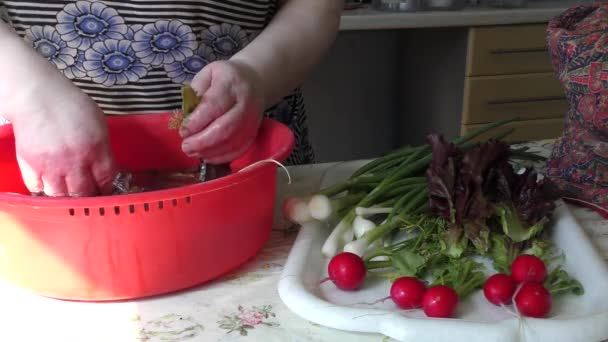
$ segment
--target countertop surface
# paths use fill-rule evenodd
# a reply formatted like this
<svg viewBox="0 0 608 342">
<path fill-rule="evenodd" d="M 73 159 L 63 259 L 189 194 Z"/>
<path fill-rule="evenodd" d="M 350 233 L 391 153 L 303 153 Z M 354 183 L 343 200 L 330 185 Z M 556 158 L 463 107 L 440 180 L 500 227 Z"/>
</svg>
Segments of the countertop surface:
<svg viewBox="0 0 608 342">
<path fill-rule="evenodd" d="M 327 328 L 301 318 L 289 310 L 278 297 L 277 286 L 285 263 L 298 231 L 297 227 L 290 224 L 283 218 L 280 211 L 276 210 L 273 231 L 266 245 L 255 258 L 221 278 L 190 290 L 149 299 L 109 303 L 91 303 L 60 301 L 33 295 L 6 285 L 0 285 L 0 323 L 0 341 L 22 342 L 37 341 L 85 342 L 178 341 L 194 342 L 203 341 L 317 341 L 338 341 L 387 342 L 393 340 L 380 335 L 354 333 Z M 333 164 L 317 164 L 289 168 L 293 183 L 287 185 L 287 178 L 282 170 L 278 180 L 277 209 L 285 197 L 306 195 L 318 189 L 323 175 Z M 596 214 L 584 209 L 577 209 L 573 212 L 603 255 L 608 259 L 608 222 Z M 531 150 L 547 155 L 550 149 L 550 141 L 534 145 Z"/>
<path fill-rule="evenodd" d="M 376 10 L 367 5 L 361 8 L 343 11 L 340 29 L 344 31 L 392 29 L 455 27 L 516 24 L 537 23 L 545 23 L 551 18 L 561 13 L 568 8 L 576 4 L 589 3 L 578 1 L 536 1 L 528 3 L 528 7 L 515 9 L 501 8 L 494 8 L 482 6 L 467 7 L 461 10 L 451 11 L 388 12 Z"/>
</svg>

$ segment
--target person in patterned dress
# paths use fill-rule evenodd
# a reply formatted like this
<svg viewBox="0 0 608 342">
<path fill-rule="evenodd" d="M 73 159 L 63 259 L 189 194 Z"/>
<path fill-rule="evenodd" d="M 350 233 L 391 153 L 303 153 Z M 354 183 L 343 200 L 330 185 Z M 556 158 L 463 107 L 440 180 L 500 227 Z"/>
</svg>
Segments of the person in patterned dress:
<svg viewBox="0 0 608 342">
<path fill-rule="evenodd" d="M 559 194 L 569 197 L 573 197 L 608 208 L 608 4 L 604 3 L 577 4 L 550 20 L 547 31 L 547 40 L 554 72 L 562 84 L 570 107 L 565 116 L 564 130 L 555 143 L 545 168 L 545 174 Z"/>
<path fill-rule="evenodd" d="M 172 1 L 150 0 L 110 1 L 29 0 L 25 1 L 0 1 L 0 74 L 0 113 L 14 126 L 18 161 L 28 190 L 52 196 L 90 196 L 109 190 L 117 168 L 109 147 L 104 115 L 149 114 L 168 112 L 181 108 L 180 88 L 189 84 L 201 98 L 201 103 L 183 124 L 180 133 L 183 139 L 182 149 L 187 155 L 215 163 L 227 162 L 240 156 L 251 143 L 264 116 L 274 118 L 288 125 L 296 135 L 296 147 L 287 162 L 293 164 L 314 162 L 314 154 L 309 141 L 304 104 L 299 86 L 316 63 L 320 61 L 336 38 L 343 0 L 186 0 Z"/>
</svg>

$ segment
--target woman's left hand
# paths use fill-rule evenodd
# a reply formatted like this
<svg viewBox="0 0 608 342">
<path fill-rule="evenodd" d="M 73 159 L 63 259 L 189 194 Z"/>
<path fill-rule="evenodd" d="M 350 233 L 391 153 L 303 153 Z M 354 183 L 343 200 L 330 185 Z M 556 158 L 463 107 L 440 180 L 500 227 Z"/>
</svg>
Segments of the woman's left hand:
<svg viewBox="0 0 608 342">
<path fill-rule="evenodd" d="M 184 122 L 180 130 L 180 134 L 183 138 L 182 149 L 188 156 L 202 159 L 211 164 L 217 164 L 229 162 L 241 156 L 252 143 L 256 136 L 262 119 L 265 106 L 262 91 L 262 84 L 254 70 L 242 63 L 233 61 L 219 61 L 208 64 L 196 75 L 191 83 L 193 89 L 201 99 L 200 103 Z"/>
</svg>

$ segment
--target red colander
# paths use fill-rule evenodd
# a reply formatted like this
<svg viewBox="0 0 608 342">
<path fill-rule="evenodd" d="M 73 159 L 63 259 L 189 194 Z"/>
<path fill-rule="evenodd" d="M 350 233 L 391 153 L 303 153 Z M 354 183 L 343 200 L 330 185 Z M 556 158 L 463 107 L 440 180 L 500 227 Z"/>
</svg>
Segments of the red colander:
<svg viewBox="0 0 608 342">
<path fill-rule="evenodd" d="M 26 196 L 7 192 L 27 194 L 16 159 L 13 133 L 10 125 L 0 126 L 0 278 L 39 295 L 62 299 L 92 301 L 131 299 L 168 293 L 202 284 L 235 268 L 254 256 L 261 248 L 269 236 L 273 223 L 277 168 L 273 163 L 261 163 L 240 172 L 245 167 L 263 159 L 284 161 L 293 148 L 294 138 L 288 127 L 266 118 L 254 143 L 245 155 L 231 163 L 232 175 L 203 183 L 165 190 L 124 195 L 84 198 L 50 198 Z M 133 172 L 148 170 L 179 170 L 197 165 L 199 161 L 186 157 L 181 151 L 181 139 L 176 131 L 167 129 L 171 114 L 109 117 L 107 121 L 112 149 L 120 167 Z"/>
</svg>

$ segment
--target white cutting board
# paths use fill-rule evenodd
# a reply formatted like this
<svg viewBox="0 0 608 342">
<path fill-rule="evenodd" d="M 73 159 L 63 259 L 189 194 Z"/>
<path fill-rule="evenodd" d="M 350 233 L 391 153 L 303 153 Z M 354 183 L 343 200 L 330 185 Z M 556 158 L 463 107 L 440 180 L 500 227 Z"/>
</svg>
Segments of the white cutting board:
<svg viewBox="0 0 608 342">
<path fill-rule="evenodd" d="M 318 286 L 319 280 L 327 276 L 327 259 L 321 256 L 320 248 L 333 227 L 317 223 L 305 224 L 301 229 L 287 261 L 278 288 L 281 299 L 292 311 L 303 318 L 318 324 L 333 328 L 351 331 L 383 334 L 399 341 L 424 341 L 509 342 L 513 341 L 584 342 L 608 340 L 608 266 L 594 248 L 582 228 L 574 218 L 565 204 L 559 201 L 554 216 L 552 239 L 567 257 L 564 268 L 581 282 L 585 289 L 584 296 L 566 296 L 555 299 L 550 317 L 546 319 L 520 318 L 502 308 L 489 304 L 485 299 L 482 292 L 478 291 L 460 303 L 454 319 L 428 319 L 420 310 L 408 311 L 400 310 L 389 300 L 374 305 L 366 304 L 387 296 L 391 285 L 387 280 L 369 277 L 359 291 L 348 292 L 337 290 L 331 281 Z M 347 179 L 363 162 L 342 163 L 327 172 L 322 182 L 322 187 Z"/>
</svg>

